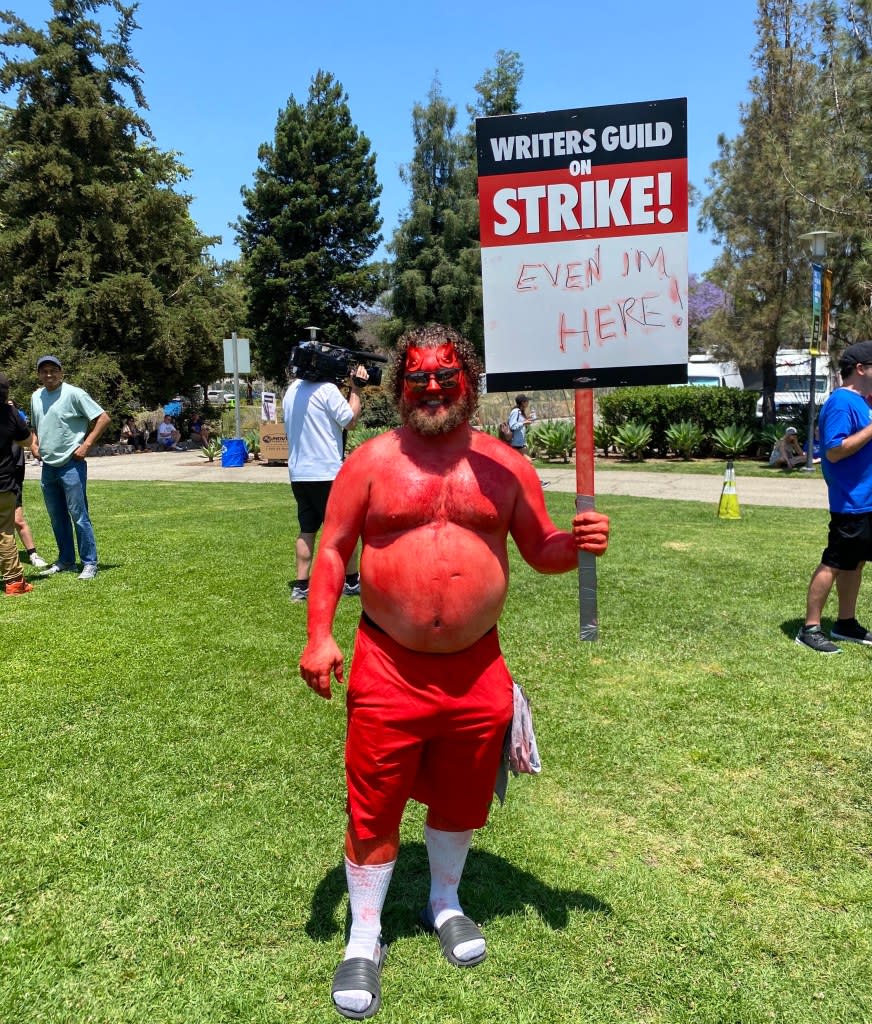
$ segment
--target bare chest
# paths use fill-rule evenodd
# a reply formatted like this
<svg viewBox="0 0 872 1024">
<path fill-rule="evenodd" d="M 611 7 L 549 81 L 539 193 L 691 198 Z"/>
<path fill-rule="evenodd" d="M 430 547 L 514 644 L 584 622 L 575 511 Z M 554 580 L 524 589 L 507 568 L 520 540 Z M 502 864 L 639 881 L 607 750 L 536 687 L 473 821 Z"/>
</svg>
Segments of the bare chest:
<svg viewBox="0 0 872 1024">
<path fill-rule="evenodd" d="M 392 534 L 427 526 L 453 525 L 481 533 L 503 530 L 508 518 L 506 480 L 501 484 L 497 476 L 472 467 L 466 459 L 449 466 L 423 469 L 403 459 L 400 464 L 389 467 L 372 482 L 367 520 L 367 533 L 371 536 L 378 533 Z"/>
</svg>

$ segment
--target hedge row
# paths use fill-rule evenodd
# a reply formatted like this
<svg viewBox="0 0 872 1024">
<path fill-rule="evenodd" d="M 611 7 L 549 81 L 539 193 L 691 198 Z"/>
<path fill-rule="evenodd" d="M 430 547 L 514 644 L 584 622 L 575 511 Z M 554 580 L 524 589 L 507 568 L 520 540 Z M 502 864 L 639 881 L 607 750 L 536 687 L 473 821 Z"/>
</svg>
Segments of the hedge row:
<svg viewBox="0 0 872 1024">
<path fill-rule="evenodd" d="M 686 420 L 699 425 L 708 438 L 715 430 L 734 424 L 754 429 L 757 393 L 740 389 L 691 386 L 648 386 L 621 388 L 609 393 L 599 394 L 597 403 L 600 421 L 611 431 L 630 421 L 644 423 L 650 426 L 652 431 L 651 449 L 663 457 L 667 452 L 666 430 L 673 424 Z M 709 450 L 700 454 L 712 454 Z"/>
</svg>

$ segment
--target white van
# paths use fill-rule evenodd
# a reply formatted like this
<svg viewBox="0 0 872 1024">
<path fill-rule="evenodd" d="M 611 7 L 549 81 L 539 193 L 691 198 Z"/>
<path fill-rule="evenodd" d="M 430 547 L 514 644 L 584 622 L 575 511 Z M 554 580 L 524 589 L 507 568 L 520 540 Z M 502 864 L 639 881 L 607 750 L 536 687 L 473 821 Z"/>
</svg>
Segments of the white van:
<svg viewBox="0 0 872 1024">
<path fill-rule="evenodd" d="M 707 355 L 689 355 L 688 370 L 688 385 L 698 386 L 743 388 L 743 380 L 738 366 L 733 362 L 720 362 L 713 360 Z"/>
<path fill-rule="evenodd" d="M 807 411 L 810 397 L 812 358 L 816 358 L 815 371 L 815 406 L 820 407 L 832 391 L 835 384 L 828 356 L 811 357 L 807 350 L 793 349 L 782 349 L 776 353 L 776 390 L 774 396 L 776 419 L 794 419 Z M 756 416 L 762 418 L 763 396 L 757 401 Z"/>
</svg>

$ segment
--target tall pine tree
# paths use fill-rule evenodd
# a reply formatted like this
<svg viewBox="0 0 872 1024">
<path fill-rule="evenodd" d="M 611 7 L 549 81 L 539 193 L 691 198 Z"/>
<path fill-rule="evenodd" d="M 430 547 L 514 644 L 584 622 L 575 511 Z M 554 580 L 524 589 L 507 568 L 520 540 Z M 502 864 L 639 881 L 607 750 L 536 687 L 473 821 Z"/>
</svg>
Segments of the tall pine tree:
<svg viewBox="0 0 872 1024">
<path fill-rule="evenodd" d="M 263 373 L 281 379 L 293 344 L 306 337 L 305 328 L 312 325 L 322 328 L 322 340 L 341 345 L 354 344 L 356 309 L 376 298 L 379 288 L 379 269 L 368 262 L 381 240 L 378 201 L 380 191 L 369 141 L 352 122 L 347 95 L 331 74 L 319 70 L 312 81 L 305 105 L 291 97 L 278 118 L 273 143 L 260 145 L 253 187 L 241 189 L 246 215 L 237 221 L 237 239 L 243 255 L 244 275 L 249 288 L 249 321 L 255 330 L 258 364 Z"/>
<path fill-rule="evenodd" d="M 792 0 L 758 0 L 758 42 L 754 57 L 757 74 L 750 84 L 751 100 L 742 110 L 742 131 L 735 140 L 719 139 L 721 156 L 713 166 L 712 190 L 702 207 L 704 221 L 725 246 L 709 277 L 733 298 L 719 315 L 728 319 L 735 355 L 741 365 L 757 365 L 763 370 L 764 418 L 774 420 L 775 356 L 778 347 L 789 342 L 788 319 L 807 294 L 808 261 L 797 235 L 804 229 L 798 217 L 799 205 L 785 177 L 785 168 L 793 166 L 792 149 L 802 108 L 810 102 L 813 67 L 804 11 Z"/>
<path fill-rule="evenodd" d="M 742 108 L 741 131 L 735 140 L 720 139 L 721 157 L 712 167 L 711 192 L 702 205 L 702 220 L 725 246 L 708 277 L 727 291 L 731 300 L 704 325 L 703 334 L 727 339 L 727 351 L 742 363 L 763 369 L 764 417 L 774 417 L 775 353 L 779 347 L 803 347 L 810 342 L 811 300 L 809 253 L 800 236 L 812 230 L 832 230 L 839 237 L 830 245 L 827 261 L 834 273 L 835 328 L 830 341 L 835 349 L 869 334 L 872 321 L 868 308 L 872 287 L 872 195 L 869 184 L 872 134 L 872 91 L 870 87 L 870 20 L 868 3 L 847 5 L 844 19 L 835 2 L 801 3 L 796 0 L 758 0 L 758 42 L 754 56 L 757 74 L 750 84 L 751 100 Z"/>
<path fill-rule="evenodd" d="M 130 48 L 136 5 L 127 6 L 116 0 L 52 0 L 53 16 L 41 31 L 9 12 L 0 13 L 0 41 L 6 54 L 0 67 L 0 89 L 16 98 L 0 117 L 0 359 L 19 381 L 32 382 L 34 357 L 48 349 L 66 361 L 70 376 L 84 383 L 111 409 L 135 398 L 156 402 L 208 375 L 203 366 L 216 366 L 222 332 L 214 304 L 214 264 L 203 256 L 212 240 L 199 233 L 188 212 L 190 198 L 175 189 L 189 174 L 173 154 L 160 152 L 140 111 L 146 107 L 138 66 Z M 108 40 L 96 16 L 106 7 L 116 18 Z"/>
<path fill-rule="evenodd" d="M 383 336 L 391 343 L 407 328 L 436 321 L 454 326 L 481 351 L 483 347 L 482 297 L 474 118 L 515 112 L 523 69 L 518 53 L 502 50 L 497 53 L 495 67 L 486 71 L 475 87 L 479 99 L 467 108 L 471 121 L 465 132 L 457 131 L 457 108 L 443 96 L 438 79 L 432 84 L 426 105 L 415 104 L 412 115 L 414 150 L 412 161 L 401 170 L 401 178 L 411 189 L 408 213 L 395 232 L 389 248 L 394 257 L 387 303 L 393 316 L 383 325 Z"/>
</svg>

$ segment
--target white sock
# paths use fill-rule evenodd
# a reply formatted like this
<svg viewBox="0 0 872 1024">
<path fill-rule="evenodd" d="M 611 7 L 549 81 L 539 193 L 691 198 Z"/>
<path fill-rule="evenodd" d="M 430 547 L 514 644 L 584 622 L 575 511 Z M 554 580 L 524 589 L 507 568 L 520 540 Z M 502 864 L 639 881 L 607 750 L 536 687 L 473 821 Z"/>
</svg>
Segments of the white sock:
<svg viewBox="0 0 872 1024">
<path fill-rule="evenodd" d="M 436 830 L 425 824 L 424 832 L 431 873 L 430 906 L 435 926 L 440 927 L 452 917 L 464 915 L 458 898 L 458 888 L 474 831 L 450 832 Z M 453 949 L 453 955 L 460 960 L 468 960 L 480 956 L 485 950 L 484 939 L 461 943 Z"/>
<path fill-rule="evenodd" d="M 344 960 L 356 957 L 370 958 L 375 961 L 378 955 L 378 942 L 381 929 L 381 913 L 396 861 L 375 865 L 357 865 L 345 857 L 346 874 L 352 920 L 348 944 L 345 949 Z M 368 1008 L 372 1000 L 372 993 L 361 990 L 342 990 L 333 994 L 334 1003 L 345 1009 L 361 1012 Z"/>
</svg>

